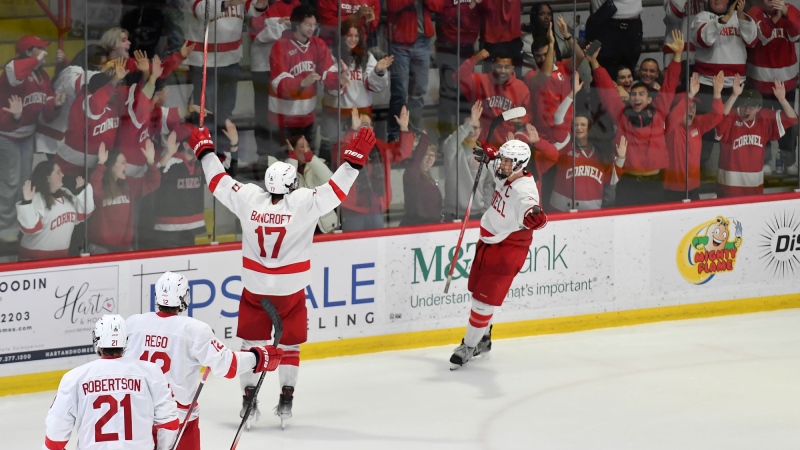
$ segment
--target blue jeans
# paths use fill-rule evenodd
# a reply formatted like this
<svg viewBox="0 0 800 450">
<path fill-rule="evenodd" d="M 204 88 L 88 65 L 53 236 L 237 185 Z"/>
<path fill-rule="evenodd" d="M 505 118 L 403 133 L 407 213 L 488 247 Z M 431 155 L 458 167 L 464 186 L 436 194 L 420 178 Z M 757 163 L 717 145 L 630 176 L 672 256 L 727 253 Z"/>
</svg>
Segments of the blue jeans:
<svg viewBox="0 0 800 450">
<path fill-rule="evenodd" d="M 428 80 L 430 64 L 430 39 L 421 35 L 412 45 L 405 44 L 391 43 L 391 53 L 394 57 L 394 61 L 390 70 L 391 77 L 389 115 L 387 127 L 388 142 L 398 139 L 400 130 L 394 116 L 399 116 L 403 105 L 408 108 L 410 116 L 410 128 L 417 133 L 421 132 L 421 122 L 424 103 L 424 97 L 428 89 Z"/>
<path fill-rule="evenodd" d="M 229 66 L 219 67 L 207 67 L 206 100 L 205 108 L 215 115 L 216 124 L 212 124 L 211 130 L 213 134 L 214 127 L 225 128 L 225 120 L 231 118 L 235 104 L 240 76 L 241 66 L 237 63 Z M 190 66 L 191 77 L 194 88 L 192 98 L 195 105 L 200 105 L 202 80 L 202 67 Z M 222 145 L 217 147 L 228 146 L 229 142 L 223 133 L 219 132 L 215 139 Z"/>
</svg>

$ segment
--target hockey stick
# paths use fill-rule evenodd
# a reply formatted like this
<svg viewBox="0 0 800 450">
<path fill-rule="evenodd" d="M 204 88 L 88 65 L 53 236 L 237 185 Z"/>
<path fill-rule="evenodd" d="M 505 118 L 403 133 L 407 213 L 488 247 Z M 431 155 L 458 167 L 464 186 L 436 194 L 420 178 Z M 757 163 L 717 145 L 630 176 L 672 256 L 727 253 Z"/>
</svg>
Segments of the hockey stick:
<svg viewBox="0 0 800 450">
<path fill-rule="evenodd" d="M 467 206 L 461 229 L 457 243 L 454 249 L 454 254 L 452 258 L 446 283 L 443 293 L 448 293 L 450 284 L 452 280 L 455 265 L 460 253 L 460 248 L 466 228 L 468 220 L 470 215 L 472 202 L 480 180 L 480 176 L 485 162 L 484 160 L 479 166 L 477 171 L 472 190 Z M 491 123 L 487 135 L 487 140 L 490 139 L 497 126 L 502 122 L 511 120 L 525 116 L 526 112 L 525 107 L 517 107 L 506 111 L 494 118 Z"/>
<path fill-rule="evenodd" d="M 204 32 L 203 57 L 201 92 L 200 104 L 199 123 L 199 128 L 202 129 L 203 127 L 205 116 L 206 91 L 207 73 L 208 45 L 209 22 L 210 8 L 210 1 L 208 0 L 205 3 Z M 216 61 L 216 43 L 215 45 L 215 63 Z"/>
<path fill-rule="evenodd" d="M 273 346 L 277 347 L 280 342 L 282 331 L 282 323 L 278 311 L 269 299 L 263 298 L 261 302 L 261 305 L 271 319 L 274 329 L 274 333 Z M 253 396 L 248 404 L 247 408 L 238 429 L 234 440 L 230 450 L 235 450 L 237 446 L 243 430 L 249 416 L 252 410 L 255 401 L 259 392 L 267 371 L 261 372 L 261 374 L 255 389 Z"/>
<path fill-rule="evenodd" d="M 172 445 L 172 450 L 177 449 L 179 443 L 185 430 L 187 424 L 195 407 L 197 401 L 207 379 L 210 373 L 210 367 L 207 365 L 204 369 L 199 386 L 197 388 L 189 408 L 183 421 L 181 424 L 177 438 L 173 446 Z"/>
</svg>

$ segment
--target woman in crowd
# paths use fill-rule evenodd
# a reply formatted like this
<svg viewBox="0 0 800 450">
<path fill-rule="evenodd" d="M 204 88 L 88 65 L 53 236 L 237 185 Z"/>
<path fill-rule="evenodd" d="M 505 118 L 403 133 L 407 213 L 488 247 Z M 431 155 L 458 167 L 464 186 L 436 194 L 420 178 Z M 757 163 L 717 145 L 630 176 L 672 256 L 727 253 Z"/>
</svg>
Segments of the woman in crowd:
<svg viewBox="0 0 800 450">
<path fill-rule="evenodd" d="M 623 65 L 618 67 L 615 79 L 615 83 L 623 101 L 628 102 L 630 97 L 630 91 L 633 84 L 633 78 L 631 69 L 628 67 Z"/>
<path fill-rule="evenodd" d="M 331 170 L 326 164 L 324 160 L 314 155 L 312 151 L 309 143 L 305 136 L 301 135 L 296 135 L 289 138 L 287 143 L 289 152 L 286 162 L 296 167 L 299 187 L 313 189 L 328 182 L 333 174 Z M 339 227 L 339 219 L 336 211 L 333 210 L 320 217 L 318 224 L 319 230 L 323 233 L 329 233 Z"/>
<path fill-rule="evenodd" d="M 344 112 L 354 107 L 361 113 L 372 115 L 373 93 L 382 91 L 389 86 L 389 76 L 387 72 L 393 61 L 393 56 L 388 56 L 378 61 L 367 48 L 362 28 L 357 18 L 351 18 L 342 22 L 341 29 L 341 53 L 343 62 L 347 67 L 350 82 L 343 93 L 339 95 L 339 90 L 326 90 L 323 97 L 323 113 L 321 120 L 323 142 L 320 149 L 320 158 L 330 162 L 332 145 L 343 133 L 343 128 L 339 123 L 338 107 Z"/>
<path fill-rule="evenodd" d="M 43 161 L 37 165 L 33 171 L 31 179 L 25 182 L 22 190 L 23 200 L 16 205 L 19 228 L 24 233 L 20 243 L 19 256 L 20 261 L 55 258 L 68 256 L 71 238 L 76 224 L 83 221 L 94 209 L 94 199 L 91 185 L 86 185 L 82 177 L 77 177 L 76 184 L 78 192 L 74 195 L 64 188 L 63 181 L 64 175 L 59 166 L 53 161 Z M 86 192 L 82 192 L 85 185 Z"/>
<path fill-rule="evenodd" d="M 148 167 L 146 172 L 142 178 L 128 178 L 125 173 L 127 163 L 124 155 L 115 150 L 107 151 L 104 144 L 100 144 L 98 152 L 98 164 L 91 176 L 90 182 L 94 190 L 94 200 L 98 206 L 95 215 L 89 223 L 89 252 L 93 254 L 127 251 L 132 249 L 134 230 L 134 202 L 158 189 L 161 181 L 161 174 L 155 164 L 155 151 L 152 141 L 147 140 L 143 149 Z"/>
<path fill-rule="evenodd" d="M 442 207 L 443 203 L 442 196 L 438 183 L 433 177 L 430 170 L 436 160 L 437 149 L 435 145 L 432 145 L 427 134 L 422 134 L 415 150 L 403 175 L 403 181 L 405 216 L 400 223 L 401 226 L 434 223 L 440 223 L 442 219 Z"/>
<path fill-rule="evenodd" d="M 658 62 L 652 58 L 645 58 L 639 66 L 638 75 L 638 80 L 652 90 L 658 91 L 662 88 L 658 81 L 661 75 L 661 74 Z"/>
<path fill-rule="evenodd" d="M 535 3 L 532 7 L 530 14 L 530 19 L 529 24 L 523 26 L 523 48 L 528 50 L 527 56 L 532 62 L 533 58 L 530 53 L 531 45 L 534 40 L 540 40 L 547 41 L 548 31 L 552 31 L 555 38 L 554 53 L 555 51 L 555 61 L 560 61 L 572 56 L 572 52 L 568 37 L 572 36 L 572 28 L 565 26 L 554 26 L 555 22 L 552 7 L 547 3 Z M 559 15 L 559 21 L 563 23 L 563 19 Z M 564 33 L 565 29 L 567 32 L 566 36 Z"/>
</svg>

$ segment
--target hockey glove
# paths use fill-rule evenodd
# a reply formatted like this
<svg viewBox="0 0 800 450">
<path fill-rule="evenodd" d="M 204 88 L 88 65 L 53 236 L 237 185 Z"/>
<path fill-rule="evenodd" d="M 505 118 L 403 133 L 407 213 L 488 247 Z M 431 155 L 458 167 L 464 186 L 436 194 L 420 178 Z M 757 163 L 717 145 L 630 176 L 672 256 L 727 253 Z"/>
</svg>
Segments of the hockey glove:
<svg viewBox="0 0 800 450">
<path fill-rule="evenodd" d="M 545 227 L 547 223 L 547 218 L 546 214 L 539 205 L 534 205 L 525 216 L 523 220 L 523 225 L 527 228 L 533 230 L 537 230 L 541 229 Z"/>
<path fill-rule="evenodd" d="M 480 146 L 474 147 L 473 151 L 473 155 L 477 161 L 484 163 L 488 163 L 488 162 L 497 158 L 499 154 L 499 150 L 485 141 L 480 142 Z"/>
<path fill-rule="evenodd" d="M 362 127 L 356 136 L 351 139 L 347 149 L 346 149 L 342 158 L 353 167 L 359 170 L 366 164 L 367 157 L 375 145 L 376 139 L 373 130 L 367 127 Z"/>
<path fill-rule="evenodd" d="M 283 355 L 283 350 L 267 344 L 266 346 L 252 347 L 248 350 L 256 355 L 256 364 L 253 370 L 254 373 L 259 373 L 265 371 L 270 372 L 276 370 L 279 365 Z"/>
<path fill-rule="evenodd" d="M 214 144 L 211 138 L 208 127 L 198 128 L 194 127 L 192 131 L 189 140 L 189 145 L 194 152 L 197 159 L 200 160 L 208 153 L 214 153 Z"/>
</svg>

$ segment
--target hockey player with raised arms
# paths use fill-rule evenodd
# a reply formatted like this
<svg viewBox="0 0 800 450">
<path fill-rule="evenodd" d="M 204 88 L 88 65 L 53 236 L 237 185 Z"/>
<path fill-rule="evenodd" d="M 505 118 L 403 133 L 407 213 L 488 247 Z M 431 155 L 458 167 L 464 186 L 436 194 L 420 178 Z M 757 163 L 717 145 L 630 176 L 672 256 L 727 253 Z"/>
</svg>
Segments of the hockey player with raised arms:
<svg viewBox="0 0 800 450">
<path fill-rule="evenodd" d="M 481 218 L 480 233 L 468 280 L 468 289 L 472 295 L 472 306 L 465 336 L 450 358 L 451 370 L 458 369 L 475 356 L 491 351 L 491 321 L 495 307 L 501 306 L 516 275 L 524 265 L 532 240 L 533 231 L 543 228 L 547 222 L 547 217 L 540 207 L 539 195 L 534 177 L 525 169 L 532 155 L 529 145 L 519 140 L 509 140 L 497 150 L 484 142 L 483 149 L 476 149 L 476 159 L 487 162 L 495 181 L 495 188 L 491 203 Z"/>
<path fill-rule="evenodd" d="M 87 363 L 69 371 L 62 378 L 55 398 L 46 417 L 46 436 L 42 450 L 64 450 L 70 438 L 73 426 L 77 427 L 78 439 L 76 450 L 111 450 L 116 449 L 137 450 L 171 450 L 179 427 L 178 412 L 166 379 L 156 365 L 133 358 L 122 358 L 128 338 L 125 320 L 120 315 L 105 315 L 96 322 L 93 334 L 94 347 L 101 359 Z"/>
<path fill-rule="evenodd" d="M 199 374 L 202 366 L 207 366 L 215 376 L 229 378 L 245 372 L 259 373 L 265 371 L 274 371 L 279 365 L 283 351 L 270 345 L 254 346 L 247 351 L 235 352 L 228 349 L 216 337 L 208 324 L 193 318 L 179 315 L 188 308 L 189 296 L 189 284 L 185 276 L 167 271 L 158 280 L 155 286 L 155 299 L 158 311 L 133 315 L 127 319 L 127 324 L 129 340 L 125 358 L 150 361 L 158 365 L 168 381 L 178 408 L 181 421 L 187 421 L 176 450 L 200 450 L 199 406 L 195 406 L 188 420 L 184 419 L 200 383 Z"/>
<path fill-rule="evenodd" d="M 311 248 L 315 227 L 320 217 L 337 207 L 346 197 L 360 170 L 366 163 L 366 156 L 375 144 L 375 136 L 370 128 L 362 127 L 343 153 L 344 162 L 326 183 L 313 189 L 299 188 L 295 166 L 281 162 L 273 163 L 265 173 L 266 191 L 254 184 L 241 184 L 228 175 L 214 152 L 214 146 L 207 128 L 194 128 L 189 143 L 202 165 L 211 193 L 240 219 L 243 232 L 243 258 L 242 281 L 244 285 L 239 308 L 237 336 L 243 339 L 243 348 L 263 346 L 271 336 L 272 322 L 260 303 L 262 298 L 270 299 L 282 320 L 283 332 L 278 346 L 284 353 L 279 369 L 281 392 L 275 412 L 281 419 L 282 425 L 291 417 L 293 396 L 297 380 L 300 358 L 300 344 L 307 341 L 307 316 L 305 288 L 310 282 Z M 257 380 L 256 374 L 242 374 L 240 379 L 244 392 L 242 418 L 254 393 Z M 256 418 L 260 414 L 255 403 L 253 414 Z"/>
</svg>

